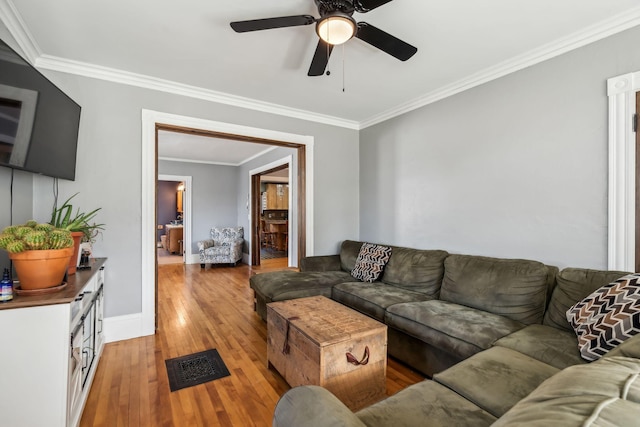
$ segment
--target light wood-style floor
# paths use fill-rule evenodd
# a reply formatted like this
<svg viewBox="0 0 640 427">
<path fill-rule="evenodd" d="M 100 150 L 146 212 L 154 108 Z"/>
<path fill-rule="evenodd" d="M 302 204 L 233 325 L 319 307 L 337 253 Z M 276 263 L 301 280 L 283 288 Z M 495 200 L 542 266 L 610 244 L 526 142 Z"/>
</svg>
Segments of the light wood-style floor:
<svg viewBox="0 0 640 427">
<path fill-rule="evenodd" d="M 262 266 L 252 268 L 243 264 L 236 267 L 215 267 L 202 270 L 199 265 L 159 265 L 159 326 L 156 335 L 106 344 L 82 418 L 80 426 L 271 426 L 273 411 L 278 399 L 289 387 L 277 372 L 267 368 L 266 353 L 266 325 L 253 310 L 253 294 L 247 282 L 251 274 L 282 269 L 286 266 L 286 259 L 264 260 Z M 217 349 L 231 374 L 227 377 L 174 392 L 170 392 L 164 360 L 212 348 Z M 389 360 L 387 372 L 387 394 L 391 395 L 411 384 L 421 381 L 424 377 L 393 360 Z"/>
</svg>

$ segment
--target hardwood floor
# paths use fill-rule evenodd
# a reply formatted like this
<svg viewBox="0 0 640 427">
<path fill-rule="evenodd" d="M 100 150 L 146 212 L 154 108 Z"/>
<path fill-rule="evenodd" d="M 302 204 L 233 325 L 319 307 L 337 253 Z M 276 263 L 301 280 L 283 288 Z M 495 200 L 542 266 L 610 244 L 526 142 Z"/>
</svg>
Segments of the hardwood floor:
<svg viewBox="0 0 640 427">
<path fill-rule="evenodd" d="M 283 269 L 287 259 L 264 260 L 262 266 L 254 268 L 242 264 L 236 267 L 215 267 L 202 270 L 198 264 L 192 265 L 175 264 L 159 266 L 159 326 L 156 335 L 106 344 L 80 425 L 90 426 L 270 426 L 274 408 L 279 398 L 289 387 L 277 372 L 266 367 L 266 324 L 253 312 L 253 293 L 247 284 L 251 274 Z M 211 348 L 217 349 L 231 374 L 227 377 L 174 392 L 170 392 L 164 360 Z M 393 360 L 389 360 L 387 372 L 387 395 L 393 394 L 411 384 L 421 381 L 424 377 Z"/>
</svg>

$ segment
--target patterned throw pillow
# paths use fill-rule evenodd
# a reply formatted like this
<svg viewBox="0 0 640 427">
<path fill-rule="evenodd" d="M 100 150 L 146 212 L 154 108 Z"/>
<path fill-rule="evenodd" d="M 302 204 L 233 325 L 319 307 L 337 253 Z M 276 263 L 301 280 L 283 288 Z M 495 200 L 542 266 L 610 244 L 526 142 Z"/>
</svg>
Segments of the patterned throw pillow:
<svg viewBox="0 0 640 427">
<path fill-rule="evenodd" d="M 367 243 L 363 243 L 359 252 L 354 268 L 351 273 L 353 277 L 359 280 L 367 282 L 373 282 L 379 277 L 383 270 L 391 255 L 391 248 L 389 247 Z"/>
<path fill-rule="evenodd" d="M 640 273 L 635 273 L 623 277 L 609 284 L 603 286 L 569 309 L 566 313 L 567 319 L 575 331 L 578 338 L 578 344 L 580 352 L 583 358 L 590 361 L 596 360 L 627 339 L 640 332 Z"/>
</svg>

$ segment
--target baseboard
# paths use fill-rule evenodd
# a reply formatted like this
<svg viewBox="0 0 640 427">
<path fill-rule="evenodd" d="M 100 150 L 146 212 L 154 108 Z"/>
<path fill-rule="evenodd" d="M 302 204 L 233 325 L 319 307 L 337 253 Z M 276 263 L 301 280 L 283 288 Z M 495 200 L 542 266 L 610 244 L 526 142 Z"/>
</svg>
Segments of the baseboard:
<svg viewBox="0 0 640 427">
<path fill-rule="evenodd" d="M 107 343 L 124 340 L 145 336 L 143 325 L 142 313 L 135 313 L 135 314 L 104 318 L 105 338 L 105 342 Z"/>
</svg>

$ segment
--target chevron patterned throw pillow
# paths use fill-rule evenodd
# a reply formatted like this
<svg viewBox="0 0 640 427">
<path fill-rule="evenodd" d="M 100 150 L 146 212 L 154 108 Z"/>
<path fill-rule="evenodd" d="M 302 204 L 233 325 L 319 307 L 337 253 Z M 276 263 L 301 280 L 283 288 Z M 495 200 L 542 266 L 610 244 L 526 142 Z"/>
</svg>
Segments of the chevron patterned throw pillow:
<svg viewBox="0 0 640 427">
<path fill-rule="evenodd" d="M 578 338 L 578 346 L 582 357 L 586 360 L 591 361 L 596 360 L 627 339 L 640 332 L 640 273 L 635 273 L 623 277 L 609 284 L 603 286 L 569 309 L 566 313 L 567 319 L 575 331 Z"/>
<path fill-rule="evenodd" d="M 373 282 L 379 277 L 391 255 L 392 250 L 390 247 L 367 243 L 363 243 L 359 252 L 354 268 L 351 273 L 353 277 L 359 280 L 367 282 Z"/>
</svg>

